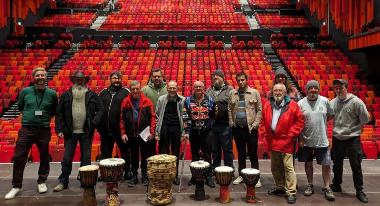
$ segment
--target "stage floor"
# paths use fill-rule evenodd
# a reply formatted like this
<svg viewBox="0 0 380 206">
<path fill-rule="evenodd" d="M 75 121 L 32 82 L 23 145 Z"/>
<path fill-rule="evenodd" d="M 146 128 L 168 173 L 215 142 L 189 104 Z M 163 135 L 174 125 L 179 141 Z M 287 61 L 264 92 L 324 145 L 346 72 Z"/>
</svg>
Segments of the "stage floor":
<svg viewBox="0 0 380 206">
<path fill-rule="evenodd" d="M 25 169 L 23 187 L 21 192 L 15 199 L 9 200 L 4 200 L 4 195 L 11 189 L 12 169 L 12 164 L 0 164 L 0 205 L 23 205 L 34 206 L 47 205 L 51 206 L 56 205 L 82 205 L 82 190 L 79 183 L 76 179 L 79 164 L 74 162 L 73 171 L 70 180 L 69 189 L 63 191 L 59 193 L 55 193 L 51 190 L 58 183 L 57 179 L 61 168 L 60 163 L 51 163 L 51 168 L 50 175 L 47 182 L 48 188 L 48 192 L 40 195 L 37 191 L 37 181 L 38 164 L 32 163 L 28 163 Z M 352 173 L 347 159 L 344 164 L 343 193 L 335 193 L 335 202 L 329 202 L 325 199 L 321 189 L 322 182 L 321 171 L 321 167 L 318 165 L 314 167 L 314 183 L 315 193 L 310 197 L 305 197 L 303 194 L 307 181 L 302 163 L 296 162 L 296 169 L 298 185 L 297 201 L 296 205 L 311 205 L 315 206 L 320 205 L 364 205 L 355 198 L 355 190 L 353 186 Z M 178 186 L 173 185 L 173 201 L 172 205 L 218 205 L 217 200 L 219 193 L 219 185 L 214 188 L 205 187 L 208 199 L 202 202 L 194 201 L 190 197 L 194 192 L 194 186 L 187 186 L 190 176 L 189 161 L 186 160 L 183 178 L 183 186 L 180 193 L 178 193 Z M 368 205 L 380 205 L 380 161 L 374 160 L 363 160 L 364 187 L 369 199 Z M 266 191 L 273 185 L 273 179 L 270 170 L 270 160 L 260 160 L 261 179 L 263 186 L 256 190 L 256 195 L 259 201 L 256 205 L 260 206 L 273 205 L 288 205 L 284 197 L 278 196 L 269 196 Z M 139 175 L 139 184 L 133 188 L 128 188 L 126 182 L 121 182 L 119 188 L 119 196 L 123 205 L 151 205 L 146 200 L 146 188 L 141 183 L 141 179 Z M 247 205 L 244 200 L 246 188 L 243 183 L 239 185 L 231 185 L 230 187 L 232 202 L 228 205 Z M 105 185 L 102 181 L 97 183 L 96 190 L 98 205 L 103 205 L 105 196 Z"/>
</svg>

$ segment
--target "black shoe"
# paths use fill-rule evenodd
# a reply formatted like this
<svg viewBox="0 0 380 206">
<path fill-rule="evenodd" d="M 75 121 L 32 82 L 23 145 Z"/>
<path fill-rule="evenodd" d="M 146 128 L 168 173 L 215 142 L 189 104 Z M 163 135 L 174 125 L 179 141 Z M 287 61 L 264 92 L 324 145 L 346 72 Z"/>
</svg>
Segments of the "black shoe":
<svg viewBox="0 0 380 206">
<path fill-rule="evenodd" d="M 133 175 L 131 179 L 129 180 L 128 181 L 128 187 L 134 187 L 138 182 L 138 180 L 137 175 Z"/>
<path fill-rule="evenodd" d="M 80 174 L 77 175 L 77 180 L 80 181 Z"/>
<path fill-rule="evenodd" d="M 195 179 L 192 177 L 188 183 L 188 187 L 189 186 L 195 185 Z"/>
<path fill-rule="evenodd" d="M 177 178 L 176 176 L 174 180 L 173 181 L 174 186 L 175 185 L 179 185 L 180 183 L 178 176 Z"/>
<path fill-rule="evenodd" d="M 205 182 L 207 186 L 209 186 L 211 188 L 215 188 L 215 184 L 213 179 L 212 176 L 208 176 L 206 179 L 206 182 Z"/>
<path fill-rule="evenodd" d="M 126 180 L 130 180 L 131 179 L 133 175 L 132 172 L 125 172 L 124 175 L 123 179 Z"/>
<path fill-rule="evenodd" d="M 342 192 L 342 190 L 341 185 L 331 184 L 330 187 L 333 192 Z"/>
<path fill-rule="evenodd" d="M 142 182 L 144 186 L 148 186 L 149 184 L 149 180 L 147 176 L 145 175 L 143 175 L 142 178 Z"/>
<path fill-rule="evenodd" d="M 364 203 L 368 203 L 368 199 L 366 195 L 362 190 L 358 190 L 356 193 L 356 196 L 358 200 Z"/>
<path fill-rule="evenodd" d="M 103 178 L 100 176 L 98 176 L 98 180 L 99 182 L 103 181 Z"/>
<path fill-rule="evenodd" d="M 268 189 L 268 194 L 271 195 L 278 195 L 285 194 L 285 190 L 275 188 L 274 186 L 273 189 L 272 187 L 269 191 Z"/>
<path fill-rule="evenodd" d="M 287 197 L 287 203 L 290 204 L 295 204 L 296 202 L 296 196 L 295 195 L 291 195 Z"/>
</svg>

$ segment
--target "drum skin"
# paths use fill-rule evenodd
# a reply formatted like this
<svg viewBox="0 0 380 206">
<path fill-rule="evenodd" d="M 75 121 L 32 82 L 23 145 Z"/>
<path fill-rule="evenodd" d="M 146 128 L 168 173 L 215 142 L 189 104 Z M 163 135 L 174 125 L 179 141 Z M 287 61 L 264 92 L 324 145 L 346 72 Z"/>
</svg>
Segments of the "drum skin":
<svg viewBox="0 0 380 206">
<path fill-rule="evenodd" d="M 124 168 L 125 161 L 123 159 L 119 158 L 110 158 L 102 160 L 99 163 L 100 173 L 102 178 L 104 182 L 117 182 L 121 180 L 122 180 L 123 176 Z"/>
<path fill-rule="evenodd" d="M 233 168 L 225 166 L 215 167 L 215 175 L 217 183 L 222 186 L 227 186 L 231 183 L 234 171 Z"/>
<path fill-rule="evenodd" d="M 80 167 L 79 170 L 80 180 L 82 187 L 92 187 L 96 185 L 98 177 L 98 173 L 99 167 L 95 165 L 88 165 L 86 166 Z"/>
</svg>

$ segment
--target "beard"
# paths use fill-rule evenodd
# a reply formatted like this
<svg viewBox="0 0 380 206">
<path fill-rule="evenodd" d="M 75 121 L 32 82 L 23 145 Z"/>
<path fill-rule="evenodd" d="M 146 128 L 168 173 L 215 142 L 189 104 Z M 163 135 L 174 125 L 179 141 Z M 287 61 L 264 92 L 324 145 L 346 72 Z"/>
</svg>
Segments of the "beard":
<svg viewBox="0 0 380 206">
<path fill-rule="evenodd" d="M 216 83 L 216 81 L 213 86 L 215 90 L 220 90 L 222 88 L 223 84 L 224 83 L 218 83 L 220 82 Z"/>
<path fill-rule="evenodd" d="M 274 96 L 274 100 L 277 102 L 282 102 L 284 98 L 284 96 Z"/>
<path fill-rule="evenodd" d="M 85 95 L 87 91 L 87 88 L 85 86 L 81 85 L 73 85 L 72 90 L 74 100 L 75 99 L 80 99 L 84 98 Z"/>
<path fill-rule="evenodd" d="M 36 85 L 44 85 L 45 83 L 45 79 L 37 79 L 35 82 Z"/>
</svg>

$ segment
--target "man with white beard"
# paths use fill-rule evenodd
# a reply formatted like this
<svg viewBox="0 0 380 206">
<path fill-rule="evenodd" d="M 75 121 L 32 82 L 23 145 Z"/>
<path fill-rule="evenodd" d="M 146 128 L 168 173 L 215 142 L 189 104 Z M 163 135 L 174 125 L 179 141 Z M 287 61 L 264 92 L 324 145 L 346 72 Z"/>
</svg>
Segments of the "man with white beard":
<svg viewBox="0 0 380 206">
<path fill-rule="evenodd" d="M 290 97 L 286 95 L 286 88 L 284 84 L 278 82 L 272 89 L 273 96 L 270 97 L 269 101 L 265 102 L 262 112 L 262 119 L 264 127 L 263 136 L 267 141 L 269 150 L 271 153 L 271 170 L 275 182 L 275 186 L 267 192 L 270 195 L 275 195 L 286 194 L 287 201 L 290 205 L 296 203 L 296 175 L 294 171 L 293 158 L 294 149 L 293 144 L 294 139 L 298 137 L 302 131 L 304 126 L 304 119 L 300 108 L 295 101 L 290 99 Z"/>
<path fill-rule="evenodd" d="M 300 100 L 298 103 L 304 116 L 305 122 L 305 127 L 299 139 L 299 144 L 300 148 L 299 153 L 299 162 L 305 162 L 305 170 L 308 182 L 308 186 L 304 192 L 304 196 L 310 196 L 314 193 L 313 180 L 313 159 L 316 158 L 317 164 L 322 165 L 322 175 L 324 183 L 323 191 L 326 199 L 330 201 L 334 201 L 334 194 L 330 187 L 330 166 L 332 162 L 329 150 L 329 143 L 327 133 L 327 121 L 333 118 L 334 113 L 327 98 L 319 95 L 320 86 L 317 80 L 309 80 L 306 85 L 306 90 L 307 96 Z"/>
<path fill-rule="evenodd" d="M 101 100 L 96 93 L 87 88 L 87 84 L 90 78 L 84 75 L 82 71 L 75 71 L 70 79 L 73 84 L 71 88 L 62 94 L 58 106 L 56 120 L 56 132 L 59 138 L 64 138 L 65 150 L 63 159 L 61 163 L 62 167 L 62 172 L 58 179 L 60 183 L 54 188 L 54 192 L 58 192 L 68 188 L 69 178 L 72 168 L 72 162 L 78 141 L 79 141 L 81 154 L 80 166 L 85 166 L 91 164 L 91 153 L 92 141 L 95 129 L 101 120 L 104 112 Z"/>
</svg>

